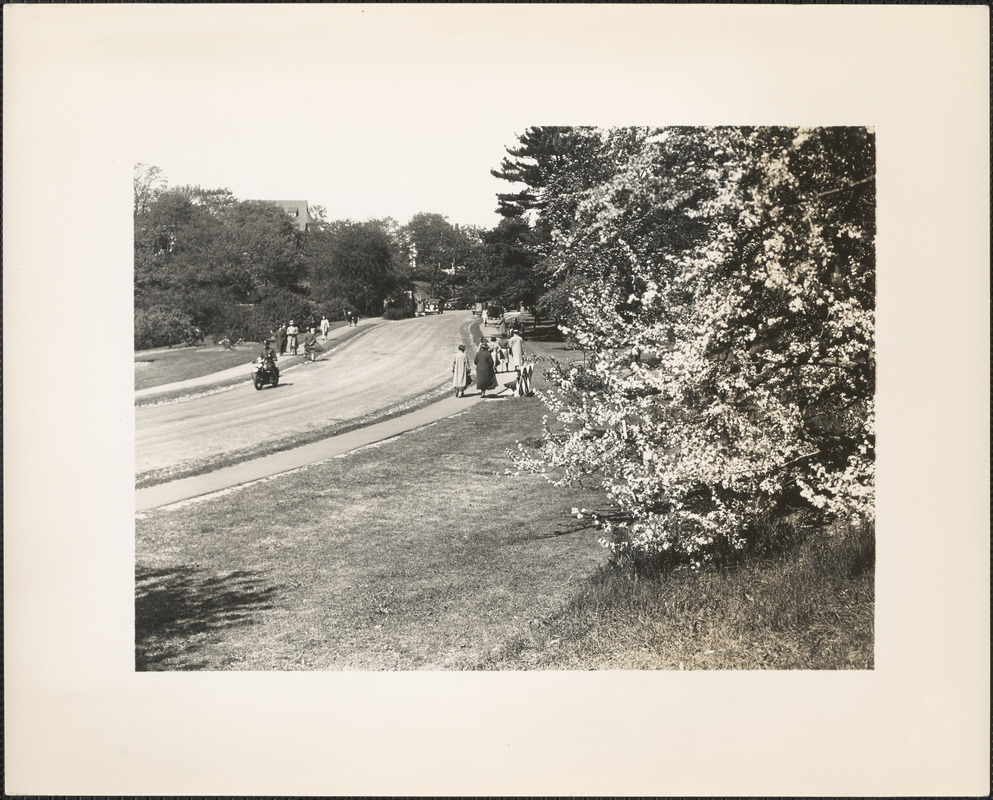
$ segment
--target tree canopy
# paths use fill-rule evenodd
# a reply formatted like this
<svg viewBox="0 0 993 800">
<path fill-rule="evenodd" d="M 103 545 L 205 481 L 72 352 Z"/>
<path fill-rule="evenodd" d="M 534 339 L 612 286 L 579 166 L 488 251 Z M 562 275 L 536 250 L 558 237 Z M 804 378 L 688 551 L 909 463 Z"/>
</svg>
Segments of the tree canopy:
<svg viewBox="0 0 993 800">
<path fill-rule="evenodd" d="M 303 320 L 325 313 L 333 316 L 352 309 L 374 314 L 404 279 L 399 268 L 403 258 L 401 228 L 393 220 L 328 221 L 322 208 L 312 208 L 316 218 L 311 232 L 299 232 L 283 209 L 273 203 L 239 200 L 227 189 L 207 189 L 197 186 L 168 187 L 158 168 L 137 164 L 134 179 L 134 282 L 137 347 L 178 342 L 190 325 L 232 337 L 258 339 L 268 334 L 272 327 L 291 318 Z"/>
<path fill-rule="evenodd" d="M 319 304 L 334 299 L 343 299 L 346 304 L 367 314 L 381 310 L 383 301 L 397 286 L 397 245 L 381 221 L 358 222 L 348 220 L 329 223 L 321 230 L 307 235 L 303 245 L 310 278 L 310 291 L 312 299 Z"/>
</svg>

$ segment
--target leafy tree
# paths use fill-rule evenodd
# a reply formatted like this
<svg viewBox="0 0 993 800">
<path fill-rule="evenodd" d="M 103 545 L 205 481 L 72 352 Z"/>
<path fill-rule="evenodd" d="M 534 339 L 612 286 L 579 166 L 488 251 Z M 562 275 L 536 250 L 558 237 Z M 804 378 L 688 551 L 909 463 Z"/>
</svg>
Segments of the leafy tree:
<svg viewBox="0 0 993 800">
<path fill-rule="evenodd" d="M 135 219 L 147 212 L 150 205 L 167 186 L 166 182 L 159 167 L 136 162 L 134 169 L 133 187 L 134 191 L 134 215 Z"/>
<path fill-rule="evenodd" d="M 219 330 L 240 335 L 251 327 L 250 314 L 245 307 L 276 290 L 299 291 L 304 269 L 299 253 L 299 234 L 282 210 L 270 204 L 237 200 L 228 190 L 188 186 L 164 189 L 157 168 L 138 167 L 135 180 L 135 305 L 137 309 L 172 309 L 205 330 Z"/>
<path fill-rule="evenodd" d="M 396 244 L 381 222 L 336 221 L 305 238 L 305 258 L 310 278 L 312 299 L 319 305 L 333 298 L 343 297 L 352 305 L 367 314 L 380 311 L 384 299 L 394 291 L 397 285 L 396 266 Z"/>
<path fill-rule="evenodd" d="M 525 219 L 518 217 L 506 217 L 493 229 L 482 234 L 482 246 L 467 272 L 466 290 L 472 297 L 493 300 L 506 307 L 517 307 L 521 304 L 530 305 L 534 303 L 537 293 L 537 280 L 534 273 L 536 237 Z"/>
<path fill-rule="evenodd" d="M 232 206 L 225 216 L 225 258 L 237 274 L 245 274 L 248 280 L 247 293 L 256 296 L 276 287 L 291 290 L 298 286 L 303 277 L 304 270 L 299 250 L 301 236 L 287 214 L 279 207 L 262 202 L 242 201 Z"/>
<path fill-rule="evenodd" d="M 609 178 L 563 198 L 559 208 L 574 208 L 570 222 L 555 231 L 544 265 L 568 292 L 572 313 L 568 331 L 589 355 L 585 367 L 552 369 L 556 387 L 546 398 L 557 419 L 547 430 L 540 458 L 520 452 L 519 464 L 568 483 L 592 474 L 601 475 L 618 505 L 618 518 L 602 521 L 608 544 L 618 552 L 691 564 L 740 551 L 767 518 L 788 508 L 800 508 L 809 518 L 872 518 L 874 490 L 874 313 L 875 159 L 873 135 L 863 129 L 674 128 L 657 131 L 621 131 L 625 155 Z M 602 137 L 608 160 L 614 132 Z"/>
</svg>

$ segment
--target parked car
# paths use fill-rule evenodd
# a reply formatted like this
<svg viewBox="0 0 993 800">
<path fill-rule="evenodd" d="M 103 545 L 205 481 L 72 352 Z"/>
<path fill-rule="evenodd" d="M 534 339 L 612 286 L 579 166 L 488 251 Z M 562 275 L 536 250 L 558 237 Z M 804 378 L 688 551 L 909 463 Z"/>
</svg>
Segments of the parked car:
<svg viewBox="0 0 993 800">
<path fill-rule="evenodd" d="M 425 301 L 424 314 L 441 314 L 442 312 L 441 300 L 433 298 Z"/>
<path fill-rule="evenodd" d="M 492 305 L 488 305 L 482 313 L 482 326 L 499 326 L 505 319 L 503 310 L 500 306 Z"/>
</svg>

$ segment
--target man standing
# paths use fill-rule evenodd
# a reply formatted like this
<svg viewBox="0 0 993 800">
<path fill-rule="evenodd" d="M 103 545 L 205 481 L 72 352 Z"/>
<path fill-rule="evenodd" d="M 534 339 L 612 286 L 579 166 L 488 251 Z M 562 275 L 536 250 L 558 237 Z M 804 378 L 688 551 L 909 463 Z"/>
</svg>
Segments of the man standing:
<svg viewBox="0 0 993 800">
<path fill-rule="evenodd" d="M 285 355 L 287 344 L 287 330 L 285 324 L 280 323 L 277 333 L 276 333 L 279 355 Z"/>
<path fill-rule="evenodd" d="M 326 341 L 330 327 L 329 321 L 326 316 L 322 316 L 320 327 L 324 342 Z"/>
<path fill-rule="evenodd" d="M 298 343 L 297 339 L 299 331 L 293 320 L 290 320 L 289 326 L 286 328 L 287 342 L 287 348 L 292 355 L 296 355 L 298 350 Z"/>
</svg>

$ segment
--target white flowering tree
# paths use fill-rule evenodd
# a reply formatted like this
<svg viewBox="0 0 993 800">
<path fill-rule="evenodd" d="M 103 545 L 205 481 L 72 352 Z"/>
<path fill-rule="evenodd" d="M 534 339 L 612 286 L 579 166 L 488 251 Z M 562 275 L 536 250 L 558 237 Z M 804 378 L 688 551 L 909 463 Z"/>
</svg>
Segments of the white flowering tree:
<svg viewBox="0 0 993 800">
<path fill-rule="evenodd" d="M 519 468 L 541 472 L 559 484 L 599 475 L 617 504 L 618 513 L 601 519 L 606 543 L 617 551 L 696 565 L 741 549 L 765 520 L 801 508 L 818 518 L 872 519 L 874 499 L 874 423 L 875 163 L 873 134 L 865 129 L 685 128 L 640 132 L 634 149 L 631 130 L 593 132 L 608 155 L 619 139 L 624 153 L 613 177 L 549 202 L 548 219 L 556 221 L 544 267 L 553 281 L 570 287 L 571 323 L 567 332 L 589 355 L 584 366 L 551 369 L 552 387 L 543 397 L 552 412 L 537 456 L 521 447 L 516 455 Z"/>
</svg>

